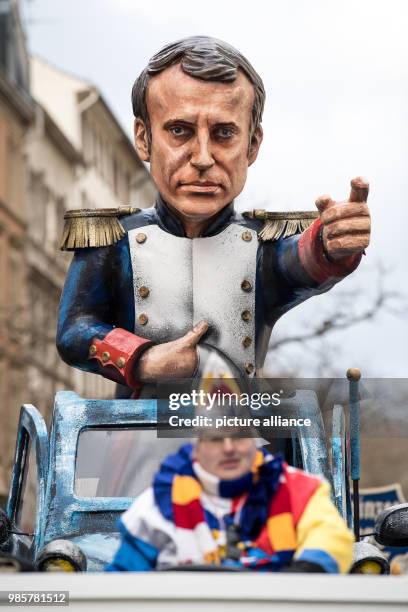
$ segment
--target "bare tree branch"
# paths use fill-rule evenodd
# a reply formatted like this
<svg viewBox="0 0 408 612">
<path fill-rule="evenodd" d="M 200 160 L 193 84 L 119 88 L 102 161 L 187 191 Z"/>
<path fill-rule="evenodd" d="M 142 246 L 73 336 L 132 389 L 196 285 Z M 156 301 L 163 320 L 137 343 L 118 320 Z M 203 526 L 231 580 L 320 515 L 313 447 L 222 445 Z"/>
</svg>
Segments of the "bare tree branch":
<svg viewBox="0 0 408 612">
<path fill-rule="evenodd" d="M 351 291 L 343 292 L 339 298 L 340 303 L 332 317 L 325 319 L 305 332 L 272 340 L 269 346 L 269 350 L 273 351 L 286 345 L 303 343 L 320 338 L 325 337 L 333 332 L 347 329 L 362 322 L 370 321 L 384 311 L 399 317 L 406 315 L 407 309 L 407 305 L 401 293 L 397 291 L 384 289 L 384 280 L 386 277 L 386 272 L 383 267 L 379 265 L 377 272 L 377 290 L 371 305 L 360 313 L 351 313 L 349 306 L 351 301 L 355 302 L 355 293 Z M 400 305 L 392 305 L 396 300 Z"/>
</svg>

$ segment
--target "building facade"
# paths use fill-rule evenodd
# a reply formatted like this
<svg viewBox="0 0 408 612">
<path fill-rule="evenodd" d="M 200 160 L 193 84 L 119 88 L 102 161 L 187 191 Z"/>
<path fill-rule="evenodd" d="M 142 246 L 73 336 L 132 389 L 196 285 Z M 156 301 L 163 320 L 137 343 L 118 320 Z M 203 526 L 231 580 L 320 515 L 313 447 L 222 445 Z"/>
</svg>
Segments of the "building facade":
<svg viewBox="0 0 408 612">
<path fill-rule="evenodd" d="M 29 59 L 19 15 L 18 0 L 0 0 L 0 420 L 0 506 L 4 504 L 8 492 L 20 406 L 28 402 L 39 408 L 47 421 L 51 415 L 55 393 L 60 389 L 71 389 L 86 397 L 112 397 L 115 385 L 104 379 L 69 368 L 58 356 L 55 346 L 55 336 L 58 306 L 67 268 L 73 255 L 59 251 L 64 212 L 73 208 L 114 207 L 130 204 L 141 207 L 151 206 L 155 197 L 155 188 L 148 172 L 138 157 L 131 143 L 100 92 L 89 82 L 72 76 L 37 58 Z"/>
<path fill-rule="evenodd" d="M 31 58 L 31 91 L 36 103 L 35 121 L 27 139 L 26 149 L 28 172 L 28 204 L 29 212 L 27 257 L 28 261 L 28 289 L 31 308 L 31 358 L 28 367 L 27 395 L 46 417 L 50 417 L 55 393 L 58 389 L 73 389 L 85 397 L 113 397 L 114 384 L 100 377 L 87 374 L 69 367 L 60 360 L 55 348 L 55 333 L 59 300 L 67 268 L 72 255 L 59 250 L 65 210 L 75 208 L 115 207 L 127 204 L 143 207 L 150 206 L 154 200 L 155 190 L 149 174 L 135 152 L 134 148 L 98 90 L 86 81 L 74 77 L 38 58 Z"/>
<path fill-rule="evenodd" d="M 8 489 L 8 482 L 14 447 L 15 434 L 19 415 L 19 408 L 24 398 L 23 390 L 26 384 L 26 340 L 27 322 L 26 315 L 27 295 L 26 286 L 27 266 L 25 251 L 27 228 L 27 210 L 25 176 L 25 138 L 34 116 L 33 105 L 29 92 L 28 61 L 23 33 L 20 22 L 17 3 L 12 0 L 0 3 L 0 403 L 0 416 L 2 425 L 0 429 L 0 502 L 3 501 Z"/>
</svg>

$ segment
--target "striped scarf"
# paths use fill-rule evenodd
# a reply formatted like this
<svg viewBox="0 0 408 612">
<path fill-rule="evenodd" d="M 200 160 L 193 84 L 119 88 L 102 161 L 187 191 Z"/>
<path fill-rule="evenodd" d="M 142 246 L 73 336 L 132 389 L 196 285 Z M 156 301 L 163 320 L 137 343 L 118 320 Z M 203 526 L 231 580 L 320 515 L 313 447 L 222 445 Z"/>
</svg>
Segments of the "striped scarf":
<svg viewBox="0 0 408 612">
<path fill-rule="evenodd" d="M 235 480 L 223 480 L 211 475 L 211 495 L 230 500 L 230 511 L 225 518 L 236 525 L 240 540 L 238 546 L 243 551 L 237 564 L 251 567 L 279 566 L 291 559 L 296 545 L 295 529 L 292 518 L 289 497 L 285 494 L 286 488 L 280 486 L 284 477 L 284 463 L 280 456 L 275 457 L 260 448 L 256 453 L 252 471 Z M 153 488 L 155 502 L 163 516 L 174 524 L 176 529 L 177 555 L 179 563 L 188 563 L 191 558 L 201 558 L 204 564 L 229 564 L 225 551 L 225 543 L 219 535 L 223 528 L 218 518 L 202 505 L 202 497 L 208 490 L 208 481 L 205 491 L 200 480 L 204 469 L 192 460 L 192 445 L 185 445 L 175 454 L 170 456 L 164 461 L 154 479 Z"/>
</svg>

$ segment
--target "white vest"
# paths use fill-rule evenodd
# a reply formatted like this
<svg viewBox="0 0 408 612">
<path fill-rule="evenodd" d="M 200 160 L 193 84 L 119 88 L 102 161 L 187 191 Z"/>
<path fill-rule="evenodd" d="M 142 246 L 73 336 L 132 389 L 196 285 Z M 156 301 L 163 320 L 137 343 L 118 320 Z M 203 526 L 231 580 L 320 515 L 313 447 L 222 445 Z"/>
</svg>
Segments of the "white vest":
<svg viewBox="0 0 408 612">
<path fill-rule="evenodd" d="M 258 245 L 257 232 L 234 223 L 215 236 L 190 239 L 176 236 L 166 232 L 156 225 L 149 225 L 130 230 L 128 235 L 133 274 L 135 309 L 135 333 L 158 343 L 172 341 L 182 336 L 201 320 L 208 321 L 210 328 L 205 338 L 206 343 L 217 348 L 233 361 L 237 367 L 251 376 L 255 375 L 255 301 L 256 261 Z"/>
</svg>

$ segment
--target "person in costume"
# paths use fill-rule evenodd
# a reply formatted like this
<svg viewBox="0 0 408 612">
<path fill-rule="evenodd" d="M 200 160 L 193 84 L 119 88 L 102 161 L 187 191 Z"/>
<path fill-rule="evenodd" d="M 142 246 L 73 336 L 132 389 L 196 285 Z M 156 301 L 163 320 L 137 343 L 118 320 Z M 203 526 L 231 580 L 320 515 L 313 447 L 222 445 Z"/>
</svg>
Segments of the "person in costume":
<svg viewBox="0 0 408 612">
<path fill-rule="evenodd" d="M 239 215 L 234 209 L 234 200 L 245 186 L 248 167 L 256 160 L 262 140 L 262 117 L 265 95 L 262 80 L 247 59 L 225 42 L 199 35 L 171 43 L 153 56 L 133 87 L 132 98 L 135 121 L 135 147 L 142 160 L 150 163 L 150 171 L 159 191 L 153 208 L 138 210 L 130 208 L 68 211 L 62 247 L 75 252 L 62 295 L 57 332 L 57 346 L 62 359 L 72 366 L 104 376 L 122 385 L 117 397 L 137 397 L 143 385 L 168 377 L 189 378 L 196 371 L 201 344 L 213 347 L 233 363 L 242 376 L 251 378 L 261 373 L 274 323 L 286 312 L 308 298 L 327 291 L 356 268 L 369 241 L 370 219 L 367 205 L 368 183 L 359 177 L 352 181 L 349 201 L 336 202 L 326 195 L 317 200 L 318 213 L 277 213 L 255 210 Z"/>
<path fill-rule="evenodd" d="M 202 433 L 194 445 L 183 445 L 177 453 L 166 458 L 154 478 L 152 486 L 142 493 L 122 516 L 119 522 L 121 544 L 106 571 L 145 571 L 175 566 L 200 565 L 274 571 L 346 573 L 352 562 L 353 537 L 331 501 L 329 485 L 320 479 L 287 465 L 280 456 L 273 456 L 263 448 L 257 448 L 254 437 L 242 438 L 230 433 L 222 435 L 209 431 Z"/>
</svg>

